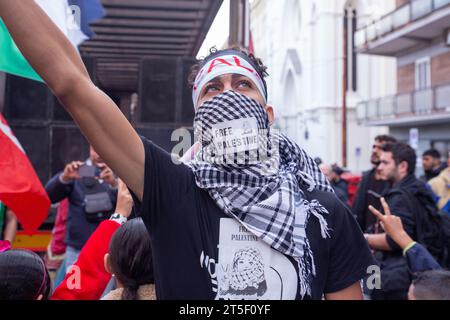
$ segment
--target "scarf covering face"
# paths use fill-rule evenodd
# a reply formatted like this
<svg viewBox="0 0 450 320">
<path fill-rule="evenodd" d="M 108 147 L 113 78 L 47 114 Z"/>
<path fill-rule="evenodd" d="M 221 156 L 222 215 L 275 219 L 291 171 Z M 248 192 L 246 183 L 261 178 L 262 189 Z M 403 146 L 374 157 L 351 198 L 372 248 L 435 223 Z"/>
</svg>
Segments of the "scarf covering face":
<svg viewBox="0 0 450 320">
<path fill-rule="evenodd" d="M 194 120 L 194 130 L 196 137 L 201 144 L 201 148 L 187 165 L 193 170 L 197 186 L 206 190 L 219 207 L 229 216 L 239 221 L 243 226 L 277 251 L 294 258 L 298 264 L 300 291 L 302 298 L 307 294 L 311 295 L 310 284 L 315 272 L 314 260 L 306 233 L 306 227 L 311 214 L 320 221 L 322 238 L 329 237 L 327 223 L 323 215 L 329 213 L 317 200 L 307 201 L 301 187 L 306 187 L 310 191 L 316 189 L 333 193 L 332 188 L 312 158 L 302 149 L 285 136 L 274 132 L 270 128 L 267 114 L 262 106 L 256 101 L 233 91 L 227 91 L 206 102 L 199 108 Z"/>
</svg>

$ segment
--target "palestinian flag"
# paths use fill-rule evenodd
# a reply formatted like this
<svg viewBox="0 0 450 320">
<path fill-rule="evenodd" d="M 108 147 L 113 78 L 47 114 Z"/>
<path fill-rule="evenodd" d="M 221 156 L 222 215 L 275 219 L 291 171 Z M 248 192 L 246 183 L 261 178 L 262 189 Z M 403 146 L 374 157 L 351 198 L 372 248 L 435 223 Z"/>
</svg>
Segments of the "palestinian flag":
<svg viewBox="0 0 450 320">
<path fill-rule="evenodd" d="M 39 0 L 35 0 L 40 6 L 67 37 L 76 48 L 93 34 L 88 27 L 88 23 L 99 18 L 103 15 L 103 8 L 97 0 Z M 12 74 L 39 81 L 43 81 L 28 63 L 21 53 L 12 39 L 5 25 L 0 18 L 0 70 Z"/>
</svg>

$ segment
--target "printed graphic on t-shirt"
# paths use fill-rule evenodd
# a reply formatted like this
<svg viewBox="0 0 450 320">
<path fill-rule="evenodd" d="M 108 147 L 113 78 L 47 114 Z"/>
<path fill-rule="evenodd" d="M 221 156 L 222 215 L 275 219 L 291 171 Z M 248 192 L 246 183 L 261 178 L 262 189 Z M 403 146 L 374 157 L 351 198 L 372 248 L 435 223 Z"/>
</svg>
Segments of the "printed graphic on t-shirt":
<svg viewBox="0 0 450 320">
<path fill-rule="evenodd" d="M 218 287 L 216 299 L 260 299 L 269 300 L 294 299 L 296 298 L 298 278 L 297 273 L 293 265 L 289 259 L 260 240 L 235 220 L 230 218 L 222 218 L 220 222 L 219 251 L 219 258 L 216 266 L 217 274 Z"/>
</svg>

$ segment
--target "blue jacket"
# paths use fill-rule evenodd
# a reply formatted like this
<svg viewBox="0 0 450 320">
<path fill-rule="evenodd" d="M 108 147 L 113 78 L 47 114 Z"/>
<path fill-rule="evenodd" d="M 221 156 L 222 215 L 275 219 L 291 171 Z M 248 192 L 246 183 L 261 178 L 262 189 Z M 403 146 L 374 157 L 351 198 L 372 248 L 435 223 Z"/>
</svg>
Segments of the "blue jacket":
<svg viewBox="0 0 450 320">
<path fill-rule="evenodd" d="M 428 270 L 432 270 L 441 269 L 441 266 L 437 262 L 431 255 L 425 247 L 418 243 L 415 243 L 406 253 L 406 257 L 409 269 L 410 269 L 411 273 L 422 272 Z"/>
<path fill-rule="evenodd" d="M 75 180 L 67 184 L 62 183 L 59 178 L 62 173 L 58 173 L 47 183 L 45 188 L 52 203 L 56 203 L 66 198 L 69 200 L 69 206 L 68 210 L 65 241 L 67 245 L 79 250 L 82 248 L 97 227 L 99 223 L 92 223 L 87 220 L 85 215 L 83 203 L 84 201 L 84 191 L 80 180 Z M 102 182 L 107 186 L 108 192 L 115 208 L 117 197 L 117 190 L 113 189 L 106 182 Z"/>
</svg>

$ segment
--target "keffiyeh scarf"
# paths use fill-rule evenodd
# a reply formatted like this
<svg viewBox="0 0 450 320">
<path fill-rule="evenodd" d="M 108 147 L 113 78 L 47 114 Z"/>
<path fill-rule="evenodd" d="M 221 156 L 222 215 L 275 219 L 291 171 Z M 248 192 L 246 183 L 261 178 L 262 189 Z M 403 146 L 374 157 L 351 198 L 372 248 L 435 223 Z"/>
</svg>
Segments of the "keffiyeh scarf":
<svg viewBox="0 0 450 320">
<path fill-rule="evenodd" d="M 332 188 L 312 158 L 300 147 L 285 136 L 276 132 L 270 128 L 267 114 L 262 106 L 256 101 L 233 91 L 227 91 L 202 105 L 197 111 L 194 122 L 194 132 L 201 145 L 199 150 L 187 165 L 193 170 L 197 186 L 206 190 L 219 207 L 229 216 L 235 218 L 247 229 L 273 248 L 284 254 L 293 257 L 298 264 L 300 291 L 302 297 L 311 294 L 311 281 L 315 273 L 313 254 L 306 233 L 306 228 L 311 215 L 320 221 L 322 238 L 329 237 L 327 222 L 323 216 L 329 213 L 317 200 L 307 201 L 303 189 L 310 191 L 316 189 L 333 193 Z"/>
</svg>

